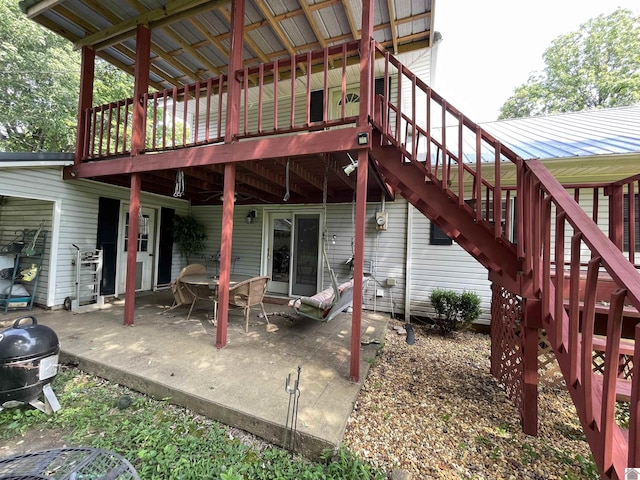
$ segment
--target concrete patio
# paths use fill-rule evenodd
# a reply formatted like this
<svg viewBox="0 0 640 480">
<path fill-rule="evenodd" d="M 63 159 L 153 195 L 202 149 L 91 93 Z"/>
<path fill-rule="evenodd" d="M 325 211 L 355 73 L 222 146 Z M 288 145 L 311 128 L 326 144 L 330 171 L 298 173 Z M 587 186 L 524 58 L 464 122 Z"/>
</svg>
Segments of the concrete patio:
<svg viewBox="0 0 640 480">
<path fill-rule="evenodd" d="M 283 303 L 264 303 L 271 322 L 279 328 L 274 332 L 267 332 L 265 319 L 258 316 L 259 308 L 252 310 L 248 333 L 244 333 L 244 318 L 241 310 L 231 310 L 229 316 L 228 345 L 222 349 L 215 349 L 215 327 L 210 323 L 211 303 L 203 301 L 198 303 L 187 321 L 188 306 L 165 311 L 174 302 L 171 293 L 167 290 L 137 296 L 134 327 L 123 327 L 123 301 L 114 300 L 101 309 L 78 314 L 62 310 L 49 311 L 36 308 L 32 311 L 13 311 L 0 316 L 0 324 L 8 328 L 17 317 L 31 314 L 42 324 L 52 327 L 61 341 L 61 361 L 76 364 L 83 370 L 159 398 L 168 397 L 170 401 L 228 425 L 245 430 L 276 444 L 282 444 L 288 434 L 287 424 L 290 396 L 285 387 L 288 376 L 295 382 L 300 366 L 299 403 L 296 440 L 298 450 L 306 456 L 316 457 L 326 448 L 336 447 L 342 439 L 348 417 L 388 324 L 388 314 L 363 313 L 359 384 L 349 381 L 351 314 L 343 313 L 327 324 L 296 315 Z"/>
</svg>

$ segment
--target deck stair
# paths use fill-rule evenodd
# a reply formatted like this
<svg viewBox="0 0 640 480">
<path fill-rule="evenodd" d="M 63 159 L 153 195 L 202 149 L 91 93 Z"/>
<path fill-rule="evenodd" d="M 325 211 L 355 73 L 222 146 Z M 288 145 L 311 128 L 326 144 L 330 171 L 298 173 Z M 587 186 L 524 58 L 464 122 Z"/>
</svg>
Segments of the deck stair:
<svg viewBox="0 0 640 480">
<path fill-rule="evenodd" d="M 590 217 L 581 206 L 578 193 L 570 194 L 538 160 L 524 160 L 448 103 L 378 45 L 374 50 L 378 67 L 384 71 L 385 93 L 372 98 L 374 135 L 371 161 L 386 183 L 444 231 L 487 268 L 493 285 L 492 316 L 492 370 L 520 411 L 524 431 L 536 434 L 537 402 L 530 397 L 537 392 L 537 356 L 539 333 L 544 332 L 549 340 L 603 479 L 625 479 L 625 467 L 640 467 L 640 381 L 633 375 L 633 358 L 640 354 L 640 343 L 634 341 L 640 333 L 640 324 L 635 326 L 640 308 L 640 277 L 633 261 L 622 254 L 622 199 L 640 190 L 637 177 L 608 186 L 609 198 L 609 219 Z M 629 425 L 618 425 L 614 414 L 617 399 L 629 402 Z M 629 203 L 628 245 L 635 245 L 634 202 Z M 596 335 L 598 317 L 606 319 L 606 335 Z M 594 369 L 594 352 L 604 361 Z M 607 223 L 609 238 L 603 233 L 602 222 Z M 624 357 L 627 366 L 622 376 L 621 361 Z"/>
</svg>

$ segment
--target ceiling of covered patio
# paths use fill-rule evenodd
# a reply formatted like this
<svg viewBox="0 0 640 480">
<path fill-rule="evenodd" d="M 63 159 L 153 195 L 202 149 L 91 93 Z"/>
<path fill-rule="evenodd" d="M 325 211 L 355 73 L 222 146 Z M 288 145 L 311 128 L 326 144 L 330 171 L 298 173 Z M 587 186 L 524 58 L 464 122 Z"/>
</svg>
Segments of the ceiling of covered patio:
<svg viewBox="0 0 640 480">
<path fill-rule="evenodd" d="M 77 49 L 86 46 L 94 49 L 98 56 L 133 75 L 136 46 L 136 27 L 140 24 L 148 25 L 152 32 L 150 81 L 152 86 L 159 89 L 187 84 L 226 74 L 230 48 L 231 0 L 99 0 L 22 0 L 19 5 L 28 17 L 72 42 Z M 244 65 L 251 66 L 291 57 L 296 54 L 360 39 L 362 1 L 355 0 L 245 0 Z M 430 47 L 433 41 L 432 16 L 433 1 L 374 0 L 374 39 L 392 53 L 398 55 Z"/>
</svg>

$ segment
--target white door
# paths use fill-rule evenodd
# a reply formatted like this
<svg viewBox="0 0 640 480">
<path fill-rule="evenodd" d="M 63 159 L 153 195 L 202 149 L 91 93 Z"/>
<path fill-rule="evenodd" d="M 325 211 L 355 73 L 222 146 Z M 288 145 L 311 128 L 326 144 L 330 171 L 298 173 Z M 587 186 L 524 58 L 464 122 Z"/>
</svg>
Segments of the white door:
<svg viewBox="0 0 640 480">
<path fill-rule="evenodd" d="M 136 272 L 136 291 L 152 290 L 154 264 L 155 238 L 155 222 L 156 210 L 142 207 L 141 216 L 135 219 L 139 222 L 139 229 L 137 245 Z M 129 206 L 123 204 L 121 214 L 121 224 L 122 226 L 119 238 L 119 257 L 118 280 L 118 293 L 125 293 L 128 240 L 129 224 Z"/>
</svg>

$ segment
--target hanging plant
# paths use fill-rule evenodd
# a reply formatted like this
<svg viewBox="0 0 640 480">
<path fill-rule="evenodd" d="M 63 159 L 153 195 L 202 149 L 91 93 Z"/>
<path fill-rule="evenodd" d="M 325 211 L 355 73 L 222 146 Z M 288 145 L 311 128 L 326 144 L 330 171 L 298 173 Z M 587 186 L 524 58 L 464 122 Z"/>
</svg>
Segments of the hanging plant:
<svg viewBox="0 0 640 480">
<path fill-rule="evenodd" d="M 206 237 L 205 227 L 196 220 L 193 216 L 189 215 L 186 216 L 174 215 L 174 240 L 178 246 L 180 252 L 186 259 L 188 265 L 192 256 L 204 250 Z"/>
</svg>

